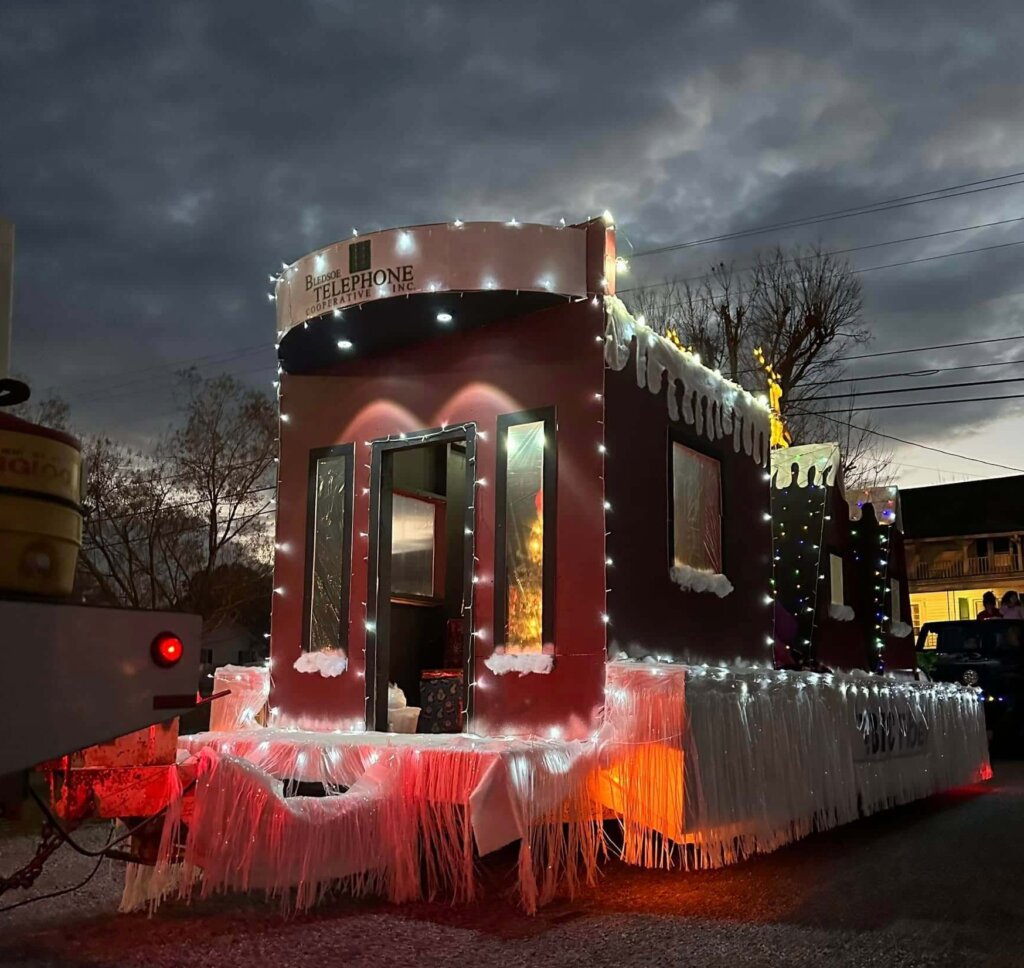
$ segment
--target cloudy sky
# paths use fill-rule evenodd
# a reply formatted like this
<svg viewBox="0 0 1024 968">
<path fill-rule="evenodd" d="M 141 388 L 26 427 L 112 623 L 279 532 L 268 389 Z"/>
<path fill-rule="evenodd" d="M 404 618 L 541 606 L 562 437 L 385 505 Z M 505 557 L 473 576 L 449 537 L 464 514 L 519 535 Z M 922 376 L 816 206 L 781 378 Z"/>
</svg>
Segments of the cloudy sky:
<svg viewBox="0 0 1024 968">
<path fill-rule="evenodd" d="M 187 361 L 270 385 L 274 317 L 266 298 L 267 272 L 321 245 L 359 230 L 450 219 L 578 220 L 609 208 L 635 248 L 699 238 L 1018 172 L 1000 184 L 1024 180 L 1024 97 L 1018 5 L 1011 0 L 915 4 L 838 0 L 808 3 L 464 2 L 129 2 L 6 0 L 0 14 L 0 214 L 18 224 L 14 365 L 42 393 L 55 385 L 71 404 L 77 425 L 142 440 L 174 416 L 173 371 Z M 863 273 L 867 323 L 876 336 L 867 352 L 1024 334 L 1024 246 L 1012 246 Z M 649 281 L 702 272 L 712 259 L 747 260 L 758 246 L 816 241 L 838 250 L 1024 217 L 1024 183 L 635 262 L 634 271 Z M 1021 401 L 880 411 L 873 416 L 889 434 L 1022 469 Z M 1024 220 L 864 250 L 848 256 L 858 269 L 1024 240 Z M 1024 358 L 1024 340 L 854 363 L 851 372 L 864 374 Z M 902 484 L 1010 473 L 918 448 L 898 447 Z M 1024 376 L 1020 365 L 947 374 L 947 380 Z M 1024 392 L 1009 384 L 961 391 L 964 397 Z"/>
</svg>

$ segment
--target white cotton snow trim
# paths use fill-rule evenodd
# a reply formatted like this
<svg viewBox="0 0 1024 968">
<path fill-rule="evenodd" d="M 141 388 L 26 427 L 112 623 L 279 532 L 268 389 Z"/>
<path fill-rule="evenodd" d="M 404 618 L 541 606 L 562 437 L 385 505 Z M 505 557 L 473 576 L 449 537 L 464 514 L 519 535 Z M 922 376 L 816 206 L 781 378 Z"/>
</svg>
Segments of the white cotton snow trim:
<svg viewBox="0 0 1024 968">
<path fill-rule="evenodd" d="M 902 638 L 909 636 L 913 631 L 912 626 L 901 621 L 895 621 L 891 623 L 890 634 L 895 637 Z"/>
<path fill-rule="evenodd" d="M 539 652 L 520 653 L 494 652 L 484 660 L 484 666 L 497 676 L 516 671 L 521 677 L 532 673 L 539 674 L 549 674 L 553 667 L 554 656 L 549 653 Z"/>
<path fill-rule="evenodd" d="M 735 452 L 743 450 L 763 466 L 768 463 L 770 443 L 770 412 L 767 404 L 717 373 L 703 366 L 693 354 L 683 351 L 648 327 L 641 319 L 634 319 L 620 299 L 607 295 L 604 300 L 606 318 L 605 361 L 610 368 L 618 371 L 624 369 L 629 359 L 632 342 L 636 339 L 637 383 L 656 394 L 662 391 L 663 375 L 668 377 L 667 402 L 670 419 L 677 421 L 683 419 L 711 441 L 732 435 Z"/>
<path fill-rule="evenodd" d="M 829 609 L 829 613 L 830 617 L 837 621 L 847 622 L 853 620 L 855 616 L 853 608 L 849 606 L 831 603 Z"/>
<path fill-rule="evenodd" d="M 771 476 L 774 487 L 781 490 L 793 485 L 793 468 L 796 467 L 796 487 L 807 488 L 811 482 L 810 471 L 814 471 L 814 485 L 836 486 L 840 465 L 840 448 L 837 442 L 826 442 L 780 448 L 771 452 Z"/>
<path fill-rule="evenodd" d="M 670 577 L 683 591 L 704 592 L 711 592 L 721 598 L 729 594 L 734 590 L 734 586 L 724 574 L 716 573 L 709 570 L 703 570 L 683 565 L 677 565 L 670 569 Z"/>
<path fill-rule="evenodd" d="M 348 664 L 346 655 L 340 651 L 328 650 L 321 650 L 312 652 L 305 652 L 293 663 L 293 668 L 300 673 L 314 674 L 319 673 L 322 677 L 330 678 L 339 676 L 345 672 Z"/>
</svg>

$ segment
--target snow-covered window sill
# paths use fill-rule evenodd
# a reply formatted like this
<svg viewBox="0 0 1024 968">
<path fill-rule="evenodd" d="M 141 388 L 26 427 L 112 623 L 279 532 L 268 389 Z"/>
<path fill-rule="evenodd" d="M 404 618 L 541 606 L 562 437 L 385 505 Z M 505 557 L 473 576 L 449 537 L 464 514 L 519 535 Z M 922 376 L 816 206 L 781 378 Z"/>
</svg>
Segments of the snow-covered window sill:
<svg viewBox="0 0 1024 968">
<path fill-rule="evenodd" d="M 554 656 L 552 651 L 516 653 L 497 650 L 484 660 L 485 667 L 495 675 L 503 675 L 508 673 L 515 672 L 522 676 L 529 674 L 549 674 L 552 670 L 554 662 Z"/>
<path fill-rule="evenodd" d="M 889 630 L 891 635 L 898 638 L 903 638 L 909 636 L 913 630 L 911 625 L 900 621 L 893 621 Z"/>
<path fill-rule="evenodd" d="M 846 605 L 831 603 L 829 607 L 829 614 L 831 618 L 837 621 L 846 622 L 852 621 L 855 616 L 853 608 Z"/>
<path fill-rule="evenodd" d="M 331 678 L 339 676 L 347 670 L 347 656 L 339 650 L 326 649 L 312 652 L 303 652 L 293 664 L 293 668 L 300 673 L 309 674 L 318 674 L 325 678 Z"/>
<path fill-rule="evenodd" d="M 710 592 L 720 597 L 724 597 L 733 591 L 734 587 L 727 577 L 722 574 L 685 565 L 676 565 L 670 569 L 670 577 L 682 590 L 696 592 Z"/>
</svg>

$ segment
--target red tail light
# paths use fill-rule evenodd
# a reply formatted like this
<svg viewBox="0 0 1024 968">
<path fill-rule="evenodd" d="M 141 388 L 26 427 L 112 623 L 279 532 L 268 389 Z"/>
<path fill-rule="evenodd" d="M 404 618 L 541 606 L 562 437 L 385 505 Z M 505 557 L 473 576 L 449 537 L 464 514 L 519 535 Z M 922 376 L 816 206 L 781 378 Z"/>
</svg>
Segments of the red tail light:
<svg viewBox="0 0 1024 968">
<path fill-rule="evenodd" d="M 183 652 L 183 644 L 179 637 L 170 632 L 164 632 L 156 636 L 151 645 L 151 653 L 153 660 L 158 666 L 165 667 L 173 666 L 181 659 Z"/>
</svg>

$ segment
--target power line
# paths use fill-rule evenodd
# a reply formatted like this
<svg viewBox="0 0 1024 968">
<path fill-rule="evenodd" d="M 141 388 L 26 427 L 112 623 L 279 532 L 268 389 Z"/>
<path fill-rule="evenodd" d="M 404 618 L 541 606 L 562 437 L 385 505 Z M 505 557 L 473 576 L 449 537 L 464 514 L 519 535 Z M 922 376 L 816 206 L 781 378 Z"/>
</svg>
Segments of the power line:
<svg viewBox="0 0 1024 968">
<path fill-rule="evenodd" d="M 123 541 L 117 541 L 109 543 L 116 547 L 130 546 L 142 542 L 151 541 L 155 542 L 161 539 L 178 536 L 184 534 L 196 533 L 207 530 L 208 524 L 199 526 L 169 531 L 163 531 L 152 534 L 143 535 Z M 262 510 L 245 516 L 251 519 L 276 513 L 276 506 L 272 507 L 269 506 Z M 82 545 L 81 552 L 100 551 L 103 545 L 92 543 Z"/>
<path fill-rule="evenodd" d="M 79 407 L 83 404 L 93 403 L 115 397 L 126 391 L 130 394 L 136 392 L 140 387 L 144 390 L 165 389 L 172 388 L 179 378 L 176 372 L 153 377 L 136 379 L 88 390 L 84 396 L 67 400 L 69 406 Z M 237 375 L 271 368 L 261 364 L 237 370 L 228 367 L 222 372 Z M 251 354 L 237 354 L 232 357 L 202 365 L 206 366 L 215 365 L 224 367 L 228 364 L 236 362 L 243 356 Z"/>
<path fill-rule="evenodd" d="M 818 414 L 808 411 L 797 411 L 807 416 L 820 416 L 832 423 L 843 426 L 906 445 L 929 451 L 947 456 L 1017 473 L 1024 474 L 1024 468 L 1015 467 L 957 453 L 878 431 L 872 428 L 855 424 L 850 420 L 840 420 L 830 416 L 826 413 Z"/>
<path fill-rule="evenodd" d="M 929 239 L 1024 221 L 1024 216 L 1022 216 L 944 230 L 913 236 L 864 244 L 841 249 L 828 250 L 822 255 L 843 255 L 888 246 Z M 646 286 L 620 290 L 624 293 L 647 288 L 655 288 L 683 282 L 700 281 L 711 277 L 713 273 L 706 273 L 699 275 Z M 783 260 L 781 264 L 793 264 L 807 257 L 798 256 Z M 752 271 L 757 266 L 746 266 L 734 271 L 741 273 Z"/>
<path fill-rule="evenodd" d="M 879 395 L 889 395 L 893 394 L 962 388 L 1024 382 L 1024 378 L 1006 378 L 1006 379 L 952 383 L 891 389 L 856 391 L 860 396 Z M 847 399 L 851 396 L 850 392 L 843 394 L 833 394 L 810 398 L 811 397 L 796 398 L 790 402 L 803 402 L 842 399 Z M 857 409 L 871 409 L 858 407 Z"/>
<path fill-rule="evenodd" d="M 892 210 L 945 199 L 1024 184 L 1024 179 L 1010 182 L 1004 180 L 1024 175 L 1024 170 L 1004 175 L 880 201 L 791 220 L 713 236 L 672 243 L 632 253 L 631 258 L 636 258 L 765 233 L 782 229 L 792 228 Z M 1004 184 L 989 184 L 998 181 Z"/>
<path fill-rule="evenodd" d="M 1024 363 L 1024 359 L 1011 360 L 932 368 L 894 373 L 855 377 L 846 377 L 829 380 L 801 382 L 796 389 L 813 386 L 824 386 L 876 380 L 908 377 L 931 376 L 941 373 L 984 368 L 1013 365 Z"/>
<path fill-rule="evenodd" d="M 161 513 L 166 511 L 211 504 L 208 498 L 174 504 L 162 505 L 154 508 L 112 515 L 105 515 L 97 512 L 97 521 L 114 522 L 138 516 L 143 517 L 150 513 Z M 244 491 L 223 495 L 222 502 L 237 501 L 258 493 L 276 490 L 276 485 L 268 485 L 249 489 Z"/>
<path fill-rule="evenodd" d="M 978 247 L 930 256 L 873 266 L 849 269 L 852 274 L 857 274 L 940 260 L 948 258 L 1005 248 L 1024 244 L 1024 240 L 1016 240 L 1010 242 Z M 622 294 L 664 287 L 682 282 L 693 281 L 708 278 L 708 274 L 681 280 L 671 280 L 664 282 L 618 290 Z M 855 248 L 846 250 L 824 251 L 820 255 L 831 255 L 858 250 Z M 741 289 L 731 294 L 737 296 L 753 293 L 755 289 Z M 755 266 L 747 266 L 735 271 L 742 272 L 751 271 Z M 799 257 L 788 259 L 782 263 L 787 264 L 799 261 Z M 893 243 L 878 243 L 881 244 L 893 244 L 901 240 L 894 240 Z M 864 246 L 870 248 L 875 246 Z"/>
<path fill-rule="evenodd" d="M 931 256 L 867 267 L 857 268 L 850 270 L 856 274 L 935 261 L 947 258 L 1006 248 L 1024 244 L 1024 240 L 1015 240 L 1015 241 L 979 247 Z"/>
<path fill-rule="evenodd" d="M 228 353 L 224 351 L 197 357 L 192 357 L 134 370 L 135 374 L 151 372 L 190 365 L 212 365 L 217 362 L 217 357 L 225 357 L 225 362 L 269 347 L 268 343 L 261 343 Z M 70 387 L 104 381 L 110 377 L 91 377 L 44 386 L 41 391 L 62 391 Z"/>
<path fill-rule="evenodd" d="M 1024 334 L 1021 335 L 980 339 L 954 343 L 929 345 L 917 347 L 871 353 L 844 357 L 844 362 L 921 352 L 930 352 L 936 350 L 990 344 L 1024 339 Z"/>
<path fill-rule="evenodd" d="M 1024 399 L 1024 393 L 997 397 L 960 398 L 962 399 L 924 401 L 913 403 L 875 405 L 855 408 L 860 412 L 934 406 L 978 402 L 997 403 L 1005 400 Z M 847 412 L 847 409 L 820 411 L 821 415 Z"/>
<path fill-rule="evenodd" d="M 984 475 L 948 468 L 940 468 L 924 465 L 920 465 L 893 460 L 891 463 L 898 467 L 926 470 L 944 474 L 951 474 L 981 479 L 985 476 Z"/>
<path fill-rule="evenodd" d="M 997 337 L 945 344 L 936 344 L 886 351 L 842 357 L 842 363 L 861 360 L 878 358 L 886 356 L 928 352 L 945 349 L 984 345 L 1024 339 L 1024 334 L 1013 336 Z M 764 372 L 760 367 L 751 367 L 736 371 L 735 375 L 739 376 Z M 801 383 L 793 387 L 794 391 L 801 386 L 818 385 L 829 382 L 850 382 L 842 378 L 832 381 L 823 381 L 816 384 L 809 383 L 805 384 Z"/>
</svg>

